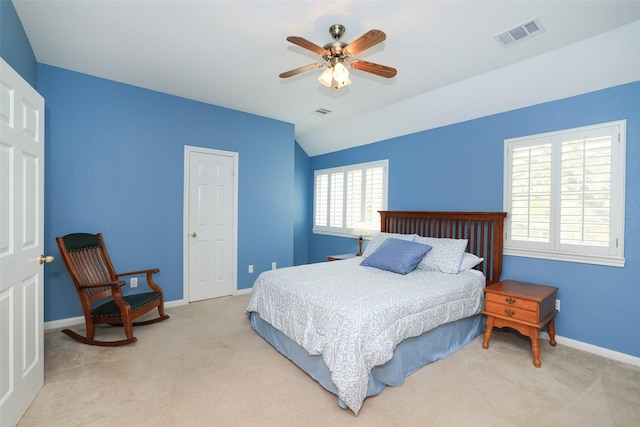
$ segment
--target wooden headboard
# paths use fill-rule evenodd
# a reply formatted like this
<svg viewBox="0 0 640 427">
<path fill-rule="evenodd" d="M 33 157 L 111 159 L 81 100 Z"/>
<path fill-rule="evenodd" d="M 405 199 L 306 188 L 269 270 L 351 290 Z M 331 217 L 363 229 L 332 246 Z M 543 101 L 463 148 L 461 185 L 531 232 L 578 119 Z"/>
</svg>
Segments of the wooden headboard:
<svg viewBox="0 0 640 427">
<path fill-rule="evenodd" d="M 489 284 L 499 281 L 502 270 L 504 227 L 505 212 L 452 212 L 436 211 L 432 212 L 424 211 L 380 211 L 381 217 L 381 231 L 390 233 L 415 234 L 427 237 L 469 239 L 467 251 L 483 258 L 484 262 L 476 268 L 484 273 Z"/>
</svg>

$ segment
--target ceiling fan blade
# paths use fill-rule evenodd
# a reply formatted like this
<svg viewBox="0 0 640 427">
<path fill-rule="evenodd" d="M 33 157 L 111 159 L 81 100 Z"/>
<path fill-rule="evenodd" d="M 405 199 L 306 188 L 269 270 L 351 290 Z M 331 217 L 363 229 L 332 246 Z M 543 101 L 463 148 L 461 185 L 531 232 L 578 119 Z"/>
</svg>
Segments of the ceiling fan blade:
<svg viewBox="0 0 640 427">
<path fill-rule="evenodd" d="M 292 43 L 309 50 L 321 56 L 323 56 L 329 52 L 325 49 L 301 37 L 295 36 L 290 36 L 286 39 Z"/>
<path fill-rule="evenodd" d="M 382 42 L 386 39 L 385 33 L 379 30 L 373 30 L 369 31 L 357 39 L 352 42 L 343 49 L 347 50 L 350 55 L 356 55 L 361 52 Z"/>
<path fill-rule="evenodd" d="M 394 68 L 366 61 L 360 60 L 355 60 L 350 62 L 351 67 L 359 70 L 375 74 L 382 77 L 389 78 L 395 77 L 398 71 Z"/>
<path fill-rule="evenodd" d="M 316 62 L 318 63 L 311 64 L 304 66 L 285 72 L 282 73 L 278 76 L 281 78 L 286 78 L 294 76 L 298 74 L 318 68 L 322 67 L 326 64 L 322 62 Z"/>
</svg>

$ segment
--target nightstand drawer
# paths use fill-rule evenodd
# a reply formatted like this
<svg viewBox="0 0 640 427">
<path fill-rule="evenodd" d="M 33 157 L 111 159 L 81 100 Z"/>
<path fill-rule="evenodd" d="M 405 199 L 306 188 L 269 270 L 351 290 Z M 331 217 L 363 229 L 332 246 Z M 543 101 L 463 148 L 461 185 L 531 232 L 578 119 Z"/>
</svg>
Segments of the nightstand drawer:
<svg viewBox="0 0 640 427">
<path fill-rule="evenodd" d="M 534 311 L 534 312 L 538 310 L 538 302 L 514 296 L 510 296 L 502 294 L 492 293 L 487 292 L 486 297 L 487 303 L 490 302 L 500 304 L 508 305 L 512 307 L 521 308 L 527 310 Z M 538 322 L 538 319 L 534 320 Z"/>
<path fill-rule="evenodd" d="M 504 316 L 516 320 L 520 320 L 533 323 L 537 323 L 539 320 L 538 318 L 537 307 L 534 307 L 534 311 L 527 310 L 520 307 L 498 303 L 487 300 L 485 311 L 490 314 L 494 314 L 497 316 Z"/>
</svg>

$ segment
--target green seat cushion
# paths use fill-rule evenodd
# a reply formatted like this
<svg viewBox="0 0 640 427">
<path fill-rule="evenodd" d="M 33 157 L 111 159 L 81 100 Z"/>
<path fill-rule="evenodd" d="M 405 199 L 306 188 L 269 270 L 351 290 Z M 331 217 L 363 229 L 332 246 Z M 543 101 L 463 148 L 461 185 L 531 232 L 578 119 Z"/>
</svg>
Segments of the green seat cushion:
<svg viewBox="0 0 640 427">
<path fill-rule="evenodd" d="M 143 293 L 135 294 L 124 296 L 124 299 L 128 302 L 131 307 L 132 313 L 143 307 L 152 303 L 161 298 L 161 294 L 157 292 L 147 292 Z M 112 300 L 94 308 L 91 313 L 92 317 L 116 317 L 121 315 L 120 310 L 116 303 Z"/>
</svg>

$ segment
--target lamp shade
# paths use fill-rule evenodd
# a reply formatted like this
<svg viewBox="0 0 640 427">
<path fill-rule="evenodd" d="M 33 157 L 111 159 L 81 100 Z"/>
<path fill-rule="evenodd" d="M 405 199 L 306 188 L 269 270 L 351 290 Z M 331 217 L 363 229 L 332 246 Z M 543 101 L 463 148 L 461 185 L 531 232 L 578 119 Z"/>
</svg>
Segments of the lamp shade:
<svg viewBox="0 0 640 427">
<path fill-rule="evenodd" d="M 319 76 L 318 81 L 322 84 L 327 87 L 331 87 L 332 82 L 333 78 L 333 70 L 332 68 L 328 68 Z"/>
<path fill-rule="evenodd" d="M 343 64 L 339 62 L 334 67 L 333 78 L 338 81 L 343 81 L 349 78 L 349 72 Z"/>
<path fill-rule="evenodd" d="M 351 230 L 351 235 L 358 237 L 370 236 L 372 233 L 371 234 L 371 229 L 367 228 L 367 227 L 366 223 L 361 222 L 357 222 L 359 223 L 356 223 L 352 231 Z"/>
</svg>

